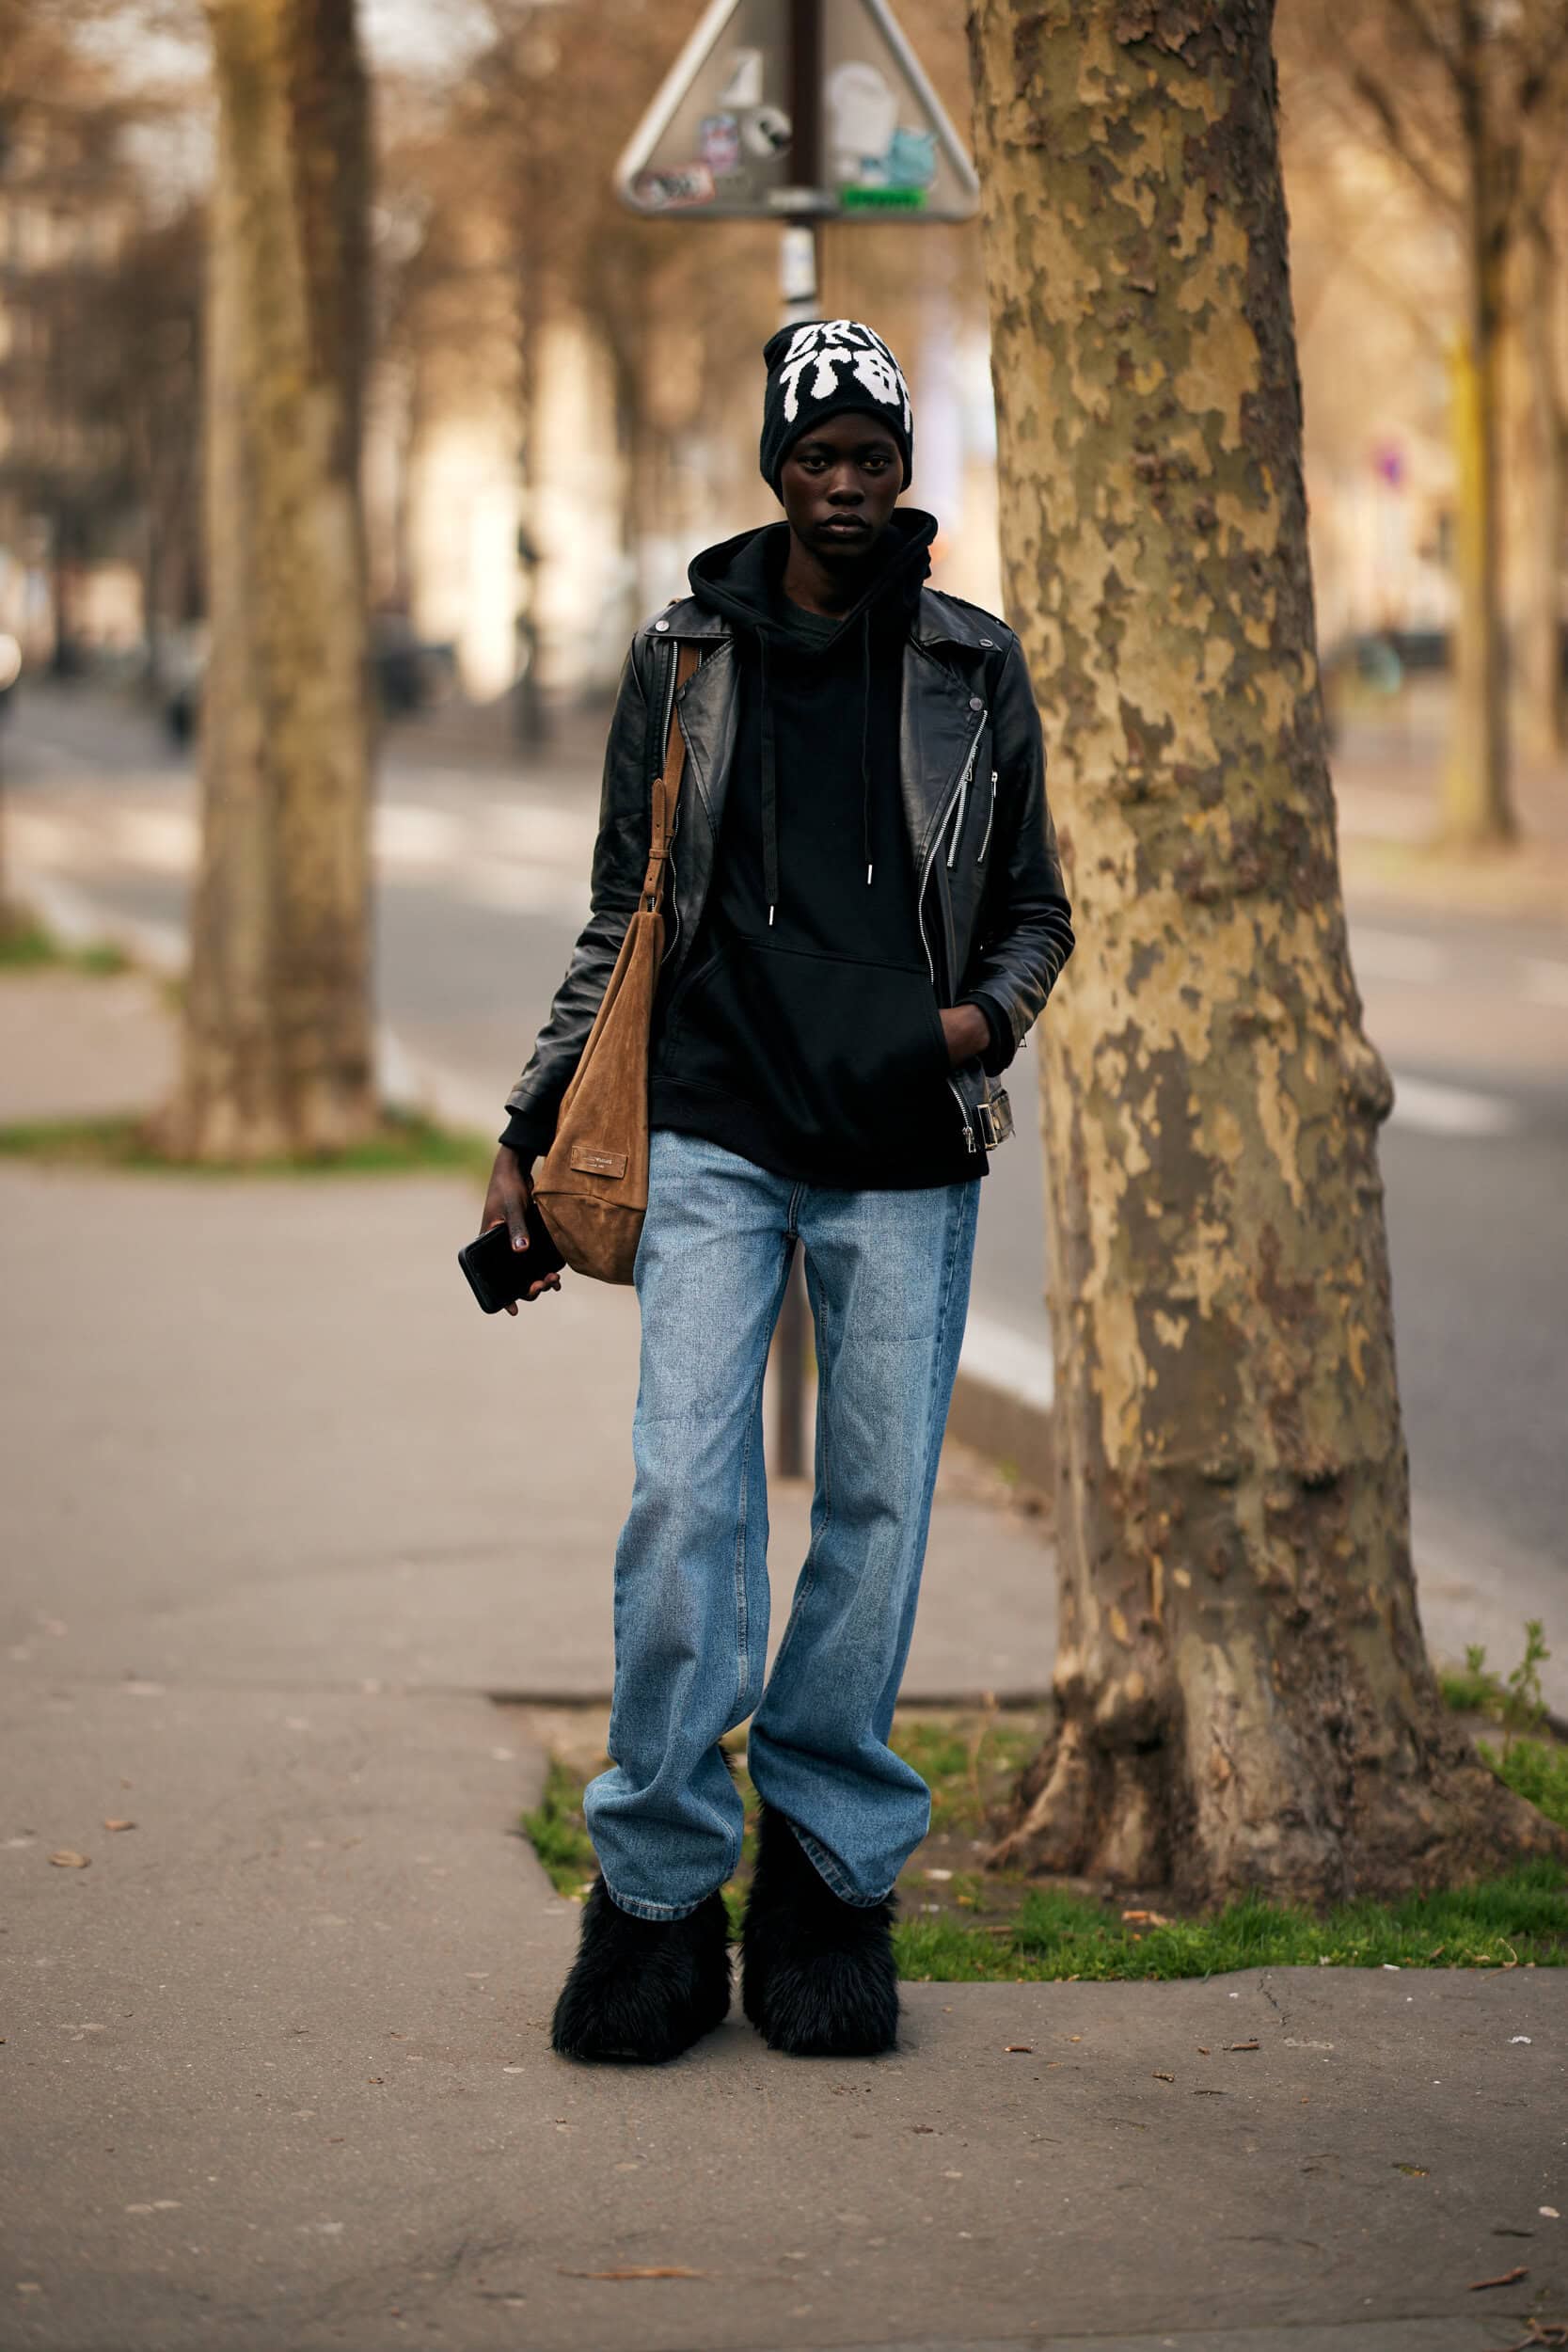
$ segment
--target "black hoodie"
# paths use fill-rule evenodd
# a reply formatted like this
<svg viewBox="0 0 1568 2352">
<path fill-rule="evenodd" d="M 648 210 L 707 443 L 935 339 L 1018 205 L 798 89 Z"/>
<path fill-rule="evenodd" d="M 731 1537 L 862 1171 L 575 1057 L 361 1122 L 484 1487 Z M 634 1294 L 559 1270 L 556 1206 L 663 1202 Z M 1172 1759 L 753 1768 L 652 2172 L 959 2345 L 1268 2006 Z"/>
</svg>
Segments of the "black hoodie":
<svg viewBox="0 0 1568 2352">
<path fill-rule="evenodd" d="M 740 693 L 735 756 L 705 911 L 673 994 L 656 1004 L 651 1082 L 651 1124 L 705 1136 L 787 1178 L 846 1188 L 900 1188 L 961 1181 L 983 1174 L 986 1153 L 967 1147 L 917 911 L 916 880 L 898 785 L 902 654 L 937 525 L 918 509 L 896 510 L 863 596 L 847 613 L 830 620 L 790 604 L 781 587 L 789 527 L 782 523 L 742 534 L 696 557 L 689 573 L 694 596 L 736 625 Z"/>
</svg>

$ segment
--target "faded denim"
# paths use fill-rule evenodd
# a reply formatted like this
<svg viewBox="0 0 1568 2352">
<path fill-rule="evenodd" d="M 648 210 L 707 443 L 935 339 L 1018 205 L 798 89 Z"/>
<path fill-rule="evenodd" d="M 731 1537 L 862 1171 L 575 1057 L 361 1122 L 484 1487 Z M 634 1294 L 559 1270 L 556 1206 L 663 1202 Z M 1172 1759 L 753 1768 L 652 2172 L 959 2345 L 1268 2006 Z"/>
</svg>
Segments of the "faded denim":
<svg viewBox="0 0 1568 2352">
<path fill-rule="evenodd" d="M 782 1178 L 704 1138 L 658 1128 L 652 1135 L 649 1201 L 635 1273 L 643 1329 L 634 1437 L 635 1486 L 614 1561 L 615 1682 L 609 1743 L 612 1765 L 587 1788 L 585 1816 L 610 1893 L 623 1909 L 652 1920 L 682 1916 L 732 1875 L 741 1851 L 742 1804 L 717 1742 L 750 1715 L 750 1772 L 760 1795 L 791 1821 L 825 1882 L 844 1899 L 867 1906 L 884 1898 L 929 1825 L 927 1787 L 886 1744 L 913 1625 L 938 1461 L 967 1310 L 980 1183 L 906 1190 L 835 1190 Z M 816 1477 L 809 1549 L 773 1668 L 764 1686 L 769 1608 L 762 1395 L 766 1360 L 795 1244 L 801 1244 L 817 1346 Z"/>
</svg>

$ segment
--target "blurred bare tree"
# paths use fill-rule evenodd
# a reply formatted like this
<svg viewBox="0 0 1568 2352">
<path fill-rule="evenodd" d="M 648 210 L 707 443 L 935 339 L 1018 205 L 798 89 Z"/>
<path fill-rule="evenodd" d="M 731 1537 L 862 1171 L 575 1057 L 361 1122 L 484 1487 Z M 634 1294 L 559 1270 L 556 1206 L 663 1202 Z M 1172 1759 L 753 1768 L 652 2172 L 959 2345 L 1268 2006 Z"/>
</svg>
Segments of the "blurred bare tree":
<svg viewBox="0 0 1568 2352">
<path fill-rule="evenodd" d="M 1501 467 L 1504 337 L 1519 249 L 1548 271 L 1559 263 L 1552 225 L 1561 176 L 1568 166 L 1568 9 L 1558 0 L 1323 0 L 1291 17 L 1291 41 L 1309 56 L 1323 87 L 1338 93 L 1359 130 L 1373 135 L 1457 231 L 1464 290 L 1463 325 L 1453 360 L 1459 494 L 1456 557 L 1460 612 L 1453 735 L 1444 783 L 1444 831 L 1456 845 L 1505 841 L 1516 830 L 1511 792 L 1509 687 L 1501 555 Z M 1565 510 L 1562 469 L 1549 457 L 1542 489 L 1557 510 L 1542 526 L 1541 546 L 1556 549 L 1535 582 L 1536 614 L 1528 652 L 1537 696 L 1549 693 L 1552 706 L 1537 731 L 1556 736 L 1556 687 L 1547 689 L 1541 640 L 1557 637 Z M 1559 419 L 1544 347 L 1531 355 L 1544 403 Z"/>
<path fill-rule="evenodd" d="M 1176 1889 L 1205 1904 L 1248 1892 L 1312 1902 L 1433 1883 L 1553 1843 L 1552 1829 L 1486 1772 L 1444 1710 L 1418 1617 L 1376 1131 L 1392 1100 L 1386 1071 L 1366 1037 L 1347 949 L 1307 548 L 1300 405 L 1267 0 L 1190 10 L 1140 0 L 974 0 L 971 22 L 997 397 L 1005 580 L 1053 740 L 1053 796 L 1080 930 L 1080 947 L 1041 1030 L 1060 1499 L 1056 1725 L 1022 1784 L 999 1853 L 1016 1865 Z"/>
<path fill-rule="evenodd" d="M 125 91 L 104 65 L 87 56 L 54 14 L 13 8 L 0 65 L 0 305 L 8 325 L 0 351 L 0 538 L 42 552 L 52 571 L 55 662 L 64 669 L 73 663 L 73 584 L 83 565 L 117 555 L 142 568 L 150 616 L 163 612 L 166 595 L 184 618 L 194 598 L 197 364 L 200 223 L 187 201 L 160 202 L 131 153 L 133 133 L 155 129 L 166 110 L 157 100 Z"/>
<path fill-rule="evenodd" d="M 369 122 L 354 0 L 206 0 L 218 117 L 210 238 L 206 398 L 206 515 L 211 641 L 201 734 L 203 823 L 179 1089 L 164 1120 L 165 1143 L 177 1156 L 212 1162 L 334 1152 L 375 1123 L 369 980 L 368 796 L 371 738 L 359 476 L 361 391 L 366 355 Z"/>
<path fill-rule="evenodd" d="M 1527 750 L 1544 759 L 1568 752 L 1568 623 L 1564 616 L 1564 587 L 1568 575 L 1568 173 L 1565 168 L 1539 191 L 1526 216 L 1518 255 L 1516 310 L 1528 391 L 1526 427 L 1528 496 L 1523 502 L 1519 568 L 1523 580 L 1516 707 Z M 1560 125 L 1560 153 L 1568 154 L 1568 126 Z"/>
</svg>

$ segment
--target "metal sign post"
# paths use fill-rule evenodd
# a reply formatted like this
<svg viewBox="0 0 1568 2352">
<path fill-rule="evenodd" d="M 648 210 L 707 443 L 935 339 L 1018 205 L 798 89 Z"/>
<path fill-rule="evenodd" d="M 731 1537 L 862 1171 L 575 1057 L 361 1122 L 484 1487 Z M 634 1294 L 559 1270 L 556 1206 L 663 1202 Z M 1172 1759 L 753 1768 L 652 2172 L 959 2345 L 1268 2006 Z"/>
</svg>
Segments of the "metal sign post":
<svg viewBox="0 0 1568 2352">
<path fill-rule="evenodd" d="M 819 316 L 819 230 L 824 220 L 959 221 L 976 211 L 979 190 L 972 162 L 885 0 L 711 0 L 615 167 L 616 191 L 633 212 L 681 222 L 773 218 L 781 228 L 780 281 L 784 324 L 803 323 Z M 801 1263 L 798 1254 L 787 1283 L 775 1339 L 777 1469 L 784 1475 L 800 1475 L 805 1465 L 804 1406 L 808 1316 Z"/>
</svg>

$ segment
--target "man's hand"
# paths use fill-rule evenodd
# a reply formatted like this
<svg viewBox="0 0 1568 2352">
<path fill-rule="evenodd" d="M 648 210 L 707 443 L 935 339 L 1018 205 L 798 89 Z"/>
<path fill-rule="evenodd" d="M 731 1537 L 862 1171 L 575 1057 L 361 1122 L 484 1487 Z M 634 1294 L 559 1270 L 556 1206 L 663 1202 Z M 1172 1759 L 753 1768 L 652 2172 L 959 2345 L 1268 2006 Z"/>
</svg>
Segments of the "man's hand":
<svg viewBox="0 0 1568 2352">
<path fill-rule="evenodd" d="M 526 1250 L 529 1245 L 526 1218 L 531 1197 L 530 1169 L 511 1148 L 502 1144 L 498 1150 L 488 1184 L 483 1214 L 482 1232 L 502 1222 L 508 1227 L 514 1249 Z M 524 1295 L 531 1302 L 545 1291 L 561 1289 L 559 1269 L 529 1285 Z M 509 1302 L 505 1311 L 514 1316 L 518 1312 L 517 1302 Z"/>
<path fill-rule="evenodd" d="M 948 1049 L 950 1068 L 985 1052 L 990 1043 L 990 1026 L 984 1012 L 977 1004 L 973 1002 L 941 1009 L 940 1016 Z"/>
</svg>

